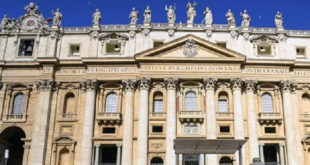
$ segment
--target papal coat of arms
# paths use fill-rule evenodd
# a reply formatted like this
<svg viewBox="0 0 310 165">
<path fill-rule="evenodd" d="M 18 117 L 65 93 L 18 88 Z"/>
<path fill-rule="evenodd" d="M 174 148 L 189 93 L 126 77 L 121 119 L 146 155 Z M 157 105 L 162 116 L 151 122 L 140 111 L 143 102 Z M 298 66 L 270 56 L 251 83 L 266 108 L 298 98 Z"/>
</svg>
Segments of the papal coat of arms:
<svg viewBox="0 0 310 165">
<path fill-rule="evenodd" d="M 184 55 L 188 57 L 192 57 L 196 56 L 198 51 L 197 52 L 197 48 L 194 40 L 190 39 L 186 41 L 183 53 L 184 53 Z"/>
</svg>

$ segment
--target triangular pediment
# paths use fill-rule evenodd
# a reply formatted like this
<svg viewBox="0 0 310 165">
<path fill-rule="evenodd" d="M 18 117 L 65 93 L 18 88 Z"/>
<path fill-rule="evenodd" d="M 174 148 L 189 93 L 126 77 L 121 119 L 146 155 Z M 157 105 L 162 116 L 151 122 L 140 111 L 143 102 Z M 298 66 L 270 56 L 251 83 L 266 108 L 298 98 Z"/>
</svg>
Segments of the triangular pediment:
<svg viewBox="0 0 310 165">
<path fill-rule="evenodd" d="M 141 61 L 149 61 L 156 60 L 163 61 L 161 60 L 170 61 L 240 61 L 240 62 L 245 60 L 245 56 L 239 53 L 229 49 L 225 48 L 206 40 L 193 35 L 187 35 L 177 39 L 164 44 L 158 47 L 147 50 L 142 52 L 135 55 L 136 60 Z"/>
</svg>

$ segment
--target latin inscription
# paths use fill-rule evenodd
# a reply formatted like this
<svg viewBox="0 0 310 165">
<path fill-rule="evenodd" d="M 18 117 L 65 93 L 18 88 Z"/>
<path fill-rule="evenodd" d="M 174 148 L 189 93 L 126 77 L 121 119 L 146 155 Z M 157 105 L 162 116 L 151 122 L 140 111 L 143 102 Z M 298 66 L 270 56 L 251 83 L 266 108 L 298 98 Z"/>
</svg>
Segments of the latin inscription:
<svg viewBox="0 0 310 165">
<path fill-rule="evenodd" d="M 289 69 L 273 68 L 247 68 L 243 71 L 246 73 L 264 74 L 289 74 Z"/>
<path fill-rule="evenodd" d="M 240 67 L 238 66 L 215 66 L 191 65 L 142 65 L 141 67 L 141 71 L 178 71 L 201 72 L 223 72 L 227 71 L 232 72 L 240 72 Z"/>
</svg>

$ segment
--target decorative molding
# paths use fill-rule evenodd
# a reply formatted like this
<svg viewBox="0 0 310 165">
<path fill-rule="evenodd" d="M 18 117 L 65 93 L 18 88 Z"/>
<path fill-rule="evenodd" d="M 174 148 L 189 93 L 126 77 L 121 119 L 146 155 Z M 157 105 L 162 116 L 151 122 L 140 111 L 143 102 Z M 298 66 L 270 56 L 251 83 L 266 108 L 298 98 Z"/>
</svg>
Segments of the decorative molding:
<svg viewBox="0 0 310 165">
<path fill-rule="evenodd" d="M 257 88 L 257 80 L 245 80 L 246 92 L 254 92 Z"/>
<path fill-rule="evenodd" d="M 280 83 L 280 87 L 282 92 L 290 92 L 295 91 L 295 90 L 297 86 L 296 82 L 289 80 L 281 80 Z"/>
<path fill-rule="evenodd" d="M 205 89 L 208 90 L 215 90 L 215 89 L 217 86 L 217 80 L 218 82 L 217 78 L 205 78 L 203 81 L 205 85 Z"/>
<path fill-rule="evenodd" d="M 150 86 L 151 80 L 150 78 L 142 77 L 143 78 L 139 78 L 138 83 L 138 87 L 139 85 L 140 90 L 149 90 Z"/>
<path fill-rule="evenodd" d="M 175 90 L 177 88 L 178 82 L 178 78 L 174 78 L 170 77 L 172 78 L 164 78 L 164 81 L 166 85 L 166 88 L 169 90 Z"/>
<path fill-rule="evenodd" d="M 86 79 L 88 80 L 84 80 L 80 82 L 80 86 L 83 91 L 87 91 L 96 90 L 98 86 L 98 82 L 97 79 Z"/>
<path fill-rule="evenodd" d="M 193 57 L 197 55 L 198 51 L 196 44 L 196 42 L 194 40 L 190 39 L 186 41 L 185 44 L 183 52 L 184 55 L 188 57 Z"/>
<path fill-rule="evenodd" d="M 122 80 L 123 87 L 126 92 L 132 92 L 136 89 L 137 83 L 137 81 L 136 80 L 132 80 L 128 79 L 130 80 Z"/>
<path fill-rule="evenodd" d="M 35 84 L 38 91 L 46 91 L 52 89 L 52 88 L 55 84 L 54 80 L 50 79 L 41 79 L 43 80 L 36 81 Z"/>
<path fill-rule="evenodd" d="M 230 81 L 231 86 L 232 90 L 241 90 L 242 86 L 243 86 L 244 82 L 242 79 L 238 78 L 231 78 Z"/>
</svg>

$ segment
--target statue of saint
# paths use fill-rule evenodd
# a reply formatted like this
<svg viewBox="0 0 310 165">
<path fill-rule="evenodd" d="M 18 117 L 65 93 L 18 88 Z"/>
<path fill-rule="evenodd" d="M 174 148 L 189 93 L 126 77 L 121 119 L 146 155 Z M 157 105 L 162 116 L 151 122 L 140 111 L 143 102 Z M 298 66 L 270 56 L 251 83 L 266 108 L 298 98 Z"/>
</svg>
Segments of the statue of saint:
<svg viewBox="0 0 310 165">
<path fill-rule="evenodd" d="M 235 27 L 236 26 L 235 21 L 234 15 L 231 11 L 231 9 L 228 9 L 228 13 L 227 11 L 226 16 L 229 27 Z"/>
<path fill-rule="evenodd" d="M 280 29 L 283 28 L 283 19 L 282 15 L 278 10 L 275 16 L 275 21 L 276 27 Z"/>
<path fill-rule="evenodd" d="M 167 5 L 166 7 L 165 5 L 165 10 L 167 11 L 167 15 L 168 23 L 170 24 L 174 24 L 175 23 L 176 15 L 172 6 L 171 4 L 168 9 Z"/>
<path fill-rule="evenodd" d="M 249 28 L 250 21 L 250 17 L 247 12 L 247 10 L 243 10 L 245 11 L 242 13 L 240 13 L 242 20 L 242 25 L 241 23 L 242 28 Z"/>
<path fill-rule="evenodd" d="M 144 24 L 150 24 L 151 22 L 151 11 L 149 6 L 148 5 L 144 12 Z"/>
<path fill-rule="evenodd" d="M 194 2 L 193 4 L 189 3 L 187 5 L 187 24 L 193 24 L 194 22 L 194 20 L 196 16 L 195 6 L 198 5 Z"/>
<path fill-rule="evenodd" d="M 7 26 L 9 22 L 9 20 L 6 14 L 5 14 L 2 20 L 1 21 L 1 29 L 7 29 Z"/>
<path fill-rule="evenodd" d="M 134 9 L 136 8 L 133 8 L 129 16 L 129 17 L 131 20 L 130 24 L 132 25 L 136 25 L 138 20 L 138 11 Z"/>
<path fill-rule="evenodd" d="M 92 21 L 94 26 L 99 26 L 102 18 L 101 12 L 98 10 L 100 9 L 96 9 L 96 10 L 92 17 L 94 19 Z"/>
<path fill-rule="evenodd" d="M 60 26 L 62 19 L 63 16 L 62 15 L 58 7 L 54 13 L 52 10 L 52 15 L 54 16 L 53 21 L 53 26 Z"/>
<path fill-rule="evenodd" d="M 206 25 L 210 25 L 211 26 L 213 22 L 213 16 L 211 11 L 207 6 L 205 10 L 203 13 L 205 16 L 205 23 Z"/>
</svg>

